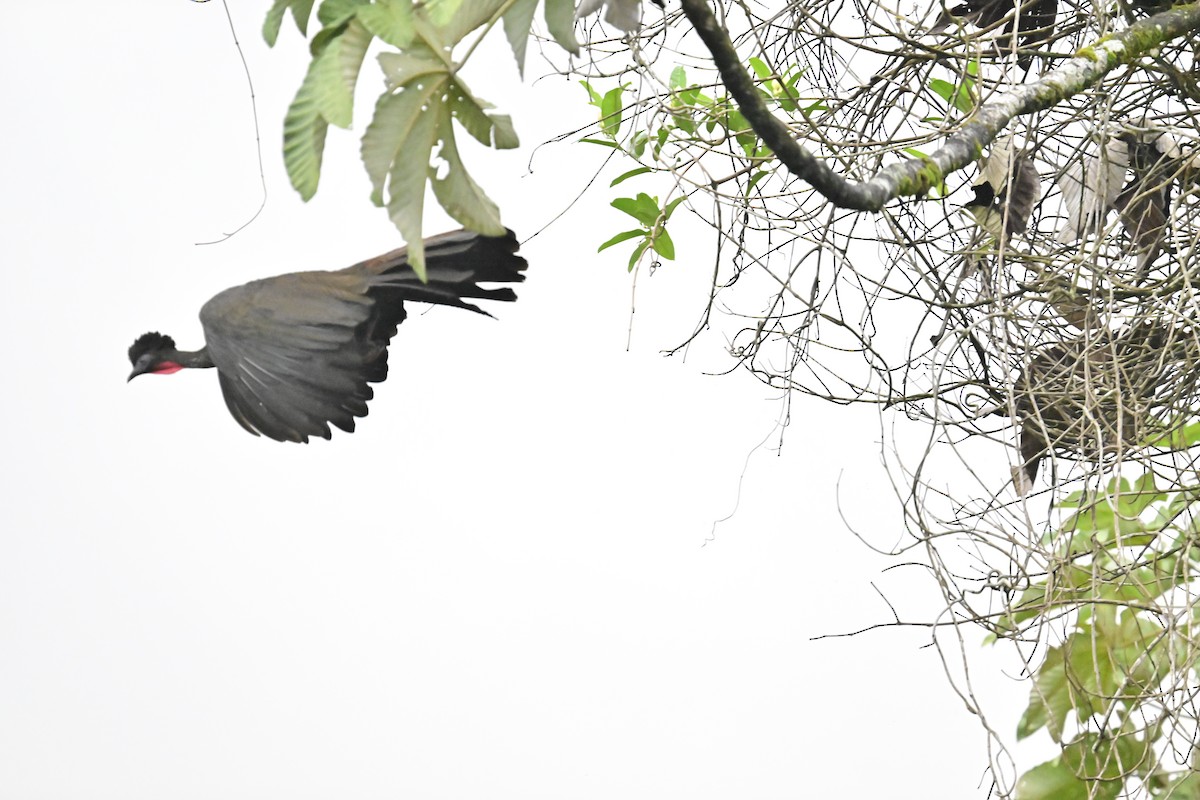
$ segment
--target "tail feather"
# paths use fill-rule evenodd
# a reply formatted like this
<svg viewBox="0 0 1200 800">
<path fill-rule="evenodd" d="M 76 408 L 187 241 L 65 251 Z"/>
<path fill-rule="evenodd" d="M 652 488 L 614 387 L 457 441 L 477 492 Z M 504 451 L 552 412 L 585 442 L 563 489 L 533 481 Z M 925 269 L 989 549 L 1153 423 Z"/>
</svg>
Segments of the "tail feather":
<svg viewBox="0 0 1200 800">
<path fill-rule="evenodd" d="M 463 230 L 429 238 L 424 245 L 427 282 L 422 282 L 409 264 L 407 248 L 402 248 L 356 266 L 372 275 L 371 294 L 385 302 L 410 300 L 462 308 L 483 314 L 488 314 L 467 299 L 481 299 L 510 302 L 517 298 L 511 287 L 483 288 L 480 283 L 516 283 L 523 282 L 527 261 L 516 253 L 519 246 L 514 233 L 508 230 L 505 236 L 491 237 Z"/>
</svg>

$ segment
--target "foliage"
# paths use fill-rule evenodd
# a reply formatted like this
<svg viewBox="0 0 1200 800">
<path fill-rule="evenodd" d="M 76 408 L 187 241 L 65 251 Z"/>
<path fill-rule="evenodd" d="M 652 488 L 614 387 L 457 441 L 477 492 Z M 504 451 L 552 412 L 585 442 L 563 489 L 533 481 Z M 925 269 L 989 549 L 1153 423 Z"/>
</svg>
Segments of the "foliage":
<svg viewBox="0 0 1200 800">
<path fill-rule="evenodd" d="M 1117 797 L 1128 783 L 1155 797 L 1184 797 L 1200 788 L 1189 770 L 1164 766 L 1163 751 L 1190 723 L 1172 711 L 1200 680 L 1195 661 L 1200 650 L 1200 611 L 1194 594 L 1200 563 L 1200 517 L 1196 516 L 1200 485 L 1165 491 L 1158 488 L 1153 473 L 1134 481 L 1114 478 L 1102 493 L 1077 491 L 1057 504 L 1069 513 L 1044 544 L 1054 555 L 1043 571 L 995 621 L 997 637 L 1039 640 L 1039 629 L 1058 620 L 1062 631 L 1058 644 L 1049 647 L 1033 675 L 1029 704 L 1018 725 L 1018 739 L 1045 730 L 1062 748 L 1061 755 L 1032 769 L 1017 784 L 1016 797 L 1027 800 L 1067 797 Z"/>
<path fill-rule="evenodd" d="M 586 80 L 581 81 L 591 104 L 599 110 L 599 131 L 597 137 L 583 137 L 582 142 L 615 149 L 637 165 L 615 178 L 609 185 L 614 187 L 636 176 L 670 171 L 663 164 L 663 147 L 676 147 L 680 141 L 696 142 L 717 137 L 734 142 L 746 158 L 761 166 L 751 182 L 752 186 L 776 168 L 769 148 L 765 147 L 744 116 L 727 94 L 713 98 L 704 92 L 705 87 L 687 81 L 685 68 L 678 66 L 671 71 L 669 83 L 672 92 L 668 114 L 653 120 L 635 117 L 632 121 L 647 123 L 622 132 L 623 114 L 629 84 L 621 84 L 601 94 Z M 625 240 L 640 239 L 629 258 L 628 267 L 631 272 L 648 249 L 669 260 L 674 260 L 674 244 L 666 228 L 672 213 L 686 196 L 676 197 L 660 208 L 658 199 L 641 192 L 635 197 L 615 198 L 611 205 L 638 220 L 642 227 L 614 234 L 598 248 L 602 251 Z M 801 69 L 776 81 L 760 59 L 750 59 L 750 66 L 766 80 L 760 90 L 770 102 L 790 111 L 798 110 L 792 96 L 795 85 L 802 75 Z"/>
<path fill-rule="evenodd" d="M 746 296 L 748 326 L 733 334 L 733 357 L 772 387 L 832 400 L 895 407 L 930 426 L 930 448 L 917 454 L 898 449 L 893 464 L 912 539 L 895 552 L 921 548 L 945 598 L 949 625 L 980 627 L 1018 654 L 1030 677 L 1030 700 L 1015 738 L 1049 735 L 1060 754 L 996 790 L 1018 798 L 1200 797 L 1195 751 L 1200 729 L 1191 701 L 1200 682 L 1197 596 L 1200 415 L 1200 355 L 1194 287 L 1200 206 L 1200 129 L 1194 109 L 1197 56 L 1194 41 L 1166 42 L 1150 59 L 1106 77 L 1094 93 L 1067 102 L 1063 94 L 987 148 L 974 173 L 963 178 L 933 171 L 927 199 L 884 208 L 873 227 L 854 212 L 840 212 L 782 166 L 720 80 L 691 78 L 687 38 L 682 37 L 661 72 L 638 59 L 609 86 L 589 77 L 586 88 L 599 113 L 598 134 L 583 140 L 612 148 L 630 163 L 614 184 L 667 178 L 671 193 L 689 200 L 734 250 L 712 285 L 734 315 Z M 869 5 L 860 29 L 839 3 L 756 14 L 742 5 L 726 4 L 725 26 L 741 15 L 739 59 L 768 110 L 845 176 L 865 181 L 901 158 L 929 164 L 940 143 L 975 120 L 1036 62 L 1022 47 L 1069 53 L 1122 21 L 1102 9 L 1090 27 L 1020 28 L 1021 37 L 982 45 L 970 19 L 932 45 L 926 33 L 954 21 L 911 22 L 880 3 Z M 1012 21 L 1014 5 L 990 2 L 991 31 Z M 775 279 L 775 297 L 764 298 L 747 265 Z M 874 77 L 859 79 L 846 67 L 851 58 L 873 64 Z M 604 242 L 645 241 L 646 224 Z M 905 314 L 890 312 L 888 300 L 915 307 Z M 988 465 L 998 457 L 1012 466 L 1006 473 Z M 669 34 L 643 32 L 643 44 Z M 1049 498 L 1049 513 L 1030 504 Z M 1148 12 L 1126 11 L 1125 22 Z"/>
<path fill-rule="evenodd" d="M 647 257 L 675 259 L 680 225 L 708 224 L 722 244 L 698 331 L 710 329 L 716 297 L 728 311 L 730 354 L 744 368 L 791 401 L 804 394 L 839 403 L 869 403 L 926 431 L 926 447 L 895 446 L 888 457 L 909 537 L 888 551 L 922 560 L 945 598 L 944 613 L 932 628 L 985 630 L 991 642 L 1011 648 L 1030 680 L 1030 698 L 1015 737 L 1049 736 L 1059 753 L 1007 785 L 996 768 L 997 794 L 1022 798 L 1200 797 L 1200 715 L 1196 714 L 1200 477 L 1200 273 L 1200 13 L 1195 5 L 982 0 L 953 7 L 931 2 L 923 18 L 877 0 L 760 6 L 718 0 L 718 25 L 706 1 L 682 0 L 686 21 L 669 6 L 656 21 L 630 0 L 596 0 L 628 36 L 587 42 L 587 60 L 561 66 L 579 77 L 597 121 L 578 141 L 623 159 L 612 205 L 637 223 L 610 233 L 600 251 L 630 242 L 629 270 Z M 537 0 L 323 0 L 310 46 L 314 58 L 285 122 L 285 158 L 293 183 L 305 198 L 315 192 L 327 126 L 349 125 L 353 91 L 366 51 L 377 38 L 393 49 L 379 55 L 387 82 L 361 148 L 374 193 L 412 245 L 419 241 L 425 181 L 454 218 L 485 232 L 499 229 L 499 211 L 467 174 L 455 144 L 455 124 L 492 148 L 517 145 L 511 121 L 471 94 L 460 73 L 479 36 L 456 62 L 449 56 L 468 34 L 501 22 L 519 65 L 523 61 Z M 881 179 L 889 198 L 919 194 L 870 216 L 829 200 L 831 186 L 848 196 Z M 569 0 L 545 0 L 544 22 L 562 52 L 578 53 Z M 314 0 L 276 0 L 263 32 L 273 43 L 288 10 L 305 34 Z M 1007 126 L 1001 139 L 979 138 L 1000 114 Z M 1019 92 L 1024 115 L 1007 124 Z M 914 181 L 882 180 L 901 167 Z"/>
<path fill-rule="evenodd" d="M 472 93 L 460 72 L 481 38 L 501 21 L 518 67 L 522 72 L 537 0 L 440 0 L 416 5 L 410 0 L 323 0 L 315 13 L 321 27 L 310 40 L 311 63 L 284 120 L 284 161 L 291 183 L 306 201 L 316 194 L 328 125 L 348 128 L 352 122 L 354 94 L 365 55 L 376 39 L 392 49 L 378 54 L 386 85 L 360 143 L 362 158 L 372 184 L 371 200 L 383 207 L 408 243 L 413 267 L 423 276 L 422 218 L 427 181 L 446 213 L 467 227 L 492 236 L 504 233 L 498 208 L 469 175 L 458 148 L 455 123 L 483 145 L 503 150 L 519 146 L 511 117 L 492 111 L 492 106 Z M 264 23 L 263 35 L 270 46 L 276 43 L 286 11 L 290 11 L 301 34 L 307 36 L 314 0 L 275 0 Z M 563 48 L 575 52 L 572 0 L 544 0 L 545 24 Z M 457 62 L 452 56 L 455 48 L 479 28 L 484 29 Z"/>
</svg>

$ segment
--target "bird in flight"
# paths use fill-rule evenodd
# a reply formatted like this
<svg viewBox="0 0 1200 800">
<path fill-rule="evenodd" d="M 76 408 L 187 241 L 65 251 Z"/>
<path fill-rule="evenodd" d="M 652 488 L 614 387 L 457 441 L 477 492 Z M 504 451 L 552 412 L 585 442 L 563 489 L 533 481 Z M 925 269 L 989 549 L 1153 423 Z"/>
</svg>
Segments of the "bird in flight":
<svg viewBox="0 0 1200 800">
<path fill-rule="evenodd" d="M 365 416 L 374 391 L 368 384 L 384 381 L 387 375 L 387 348 L 399 325 L 406 319 L 405 300 L 451 306 L 487 315 L 469 300 L 516 301 L 512 287 L 482 288 L 481 283 L 516 283 L 524 280 L 525 259 L 515 253 L 519 246 L 513 233 L 493 238 L 464 230 L 429 238 L 424 242 L 427 282 L 422 282 L 409 263 L 405 247 L 337 271 L 296 272 L 258 280 L 220 292 L 202 307 L 199 315 L 207 344 L 197 351 L 179 351 L 171 337 L 154 331 L 140 336 L 128 350 L 133 369 L 128 380 L 143 374 L 171 374 L 186 368 L 215 368 L 229 412 L 248 432 L 280 441 L 307 442 L 310 437 L 331 438 L 330 423 L 348 433 L 355 429 L 355 418 Z"/>
</svg>

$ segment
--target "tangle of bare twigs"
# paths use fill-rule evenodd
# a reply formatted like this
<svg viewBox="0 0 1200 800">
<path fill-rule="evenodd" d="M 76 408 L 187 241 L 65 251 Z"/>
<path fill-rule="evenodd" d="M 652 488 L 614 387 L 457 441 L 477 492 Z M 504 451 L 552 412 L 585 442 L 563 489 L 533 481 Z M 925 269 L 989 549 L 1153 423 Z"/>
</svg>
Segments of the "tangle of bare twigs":
<svg viewBox="0 0 1200 800">
<path fill-rule="evenodd" d="M 918 623 L 957 634 L 936 644 L 966 648 L 961 630 L 973 628 L 1010 645 L 1032 678 L 1029 730 L 1045 727 L 1063 746 L 1064 770 L 1128 797 L 1186 796 L 1200 730 L 1197 708 L 1200 604 L 1191 570 L 1200 564 L 1200 432 L 1200 255 L 1200 37 L 1164 42 L 1146 59 L 1111 72 L 1094 88 L 1015 121 L 974 170 L 953 175 L 922 199 L 891 203 L 875 216 L 832 206 L 776 162 L 728 99 L 701 47 L 678 14 L 669 12 L 632 39 L 591 42 L 591 62 L 565 67 L 594 81 L 607 76 L 630 82 L 619 142 L 628 156 L 664 175 L 732 255 L 715 264 L 709 302 L 692 338 L 724 323 L 733 362 L 773 388 L 841 404 L 869 404 L 923 432 L 924 447 L 893 446 L 886 454 L 909 536 L 894 552 L 919 553 L 946 601 L 942 618 Z M 1157 8 L 1071 1 L 1037 5 L 1037 27 L 1021 24 L 1019 3 L 900 6 L 881 0 L 766 3 L 725 0 L 716 9 L 739 54 L 753 66 L 758 90 L 800 143 L 838 174 L 861 181 L 896 161 L 929 154 L 982 103 Z M 989 729 L 998 794 L 1013 793 L 1002 736 Z M 1062 672 L 1071 692 L 1069 710 L 1055 709 L 1045 676 Z M 1071 666 L 1086 643 L 1080 631 L 1091 631 L 1090 657 L 1097 681 Z M 1070 760 L 1080 747 L 1100 762 Z M 968 681 L 955 687 L 977 708 Z"/>
</svg>

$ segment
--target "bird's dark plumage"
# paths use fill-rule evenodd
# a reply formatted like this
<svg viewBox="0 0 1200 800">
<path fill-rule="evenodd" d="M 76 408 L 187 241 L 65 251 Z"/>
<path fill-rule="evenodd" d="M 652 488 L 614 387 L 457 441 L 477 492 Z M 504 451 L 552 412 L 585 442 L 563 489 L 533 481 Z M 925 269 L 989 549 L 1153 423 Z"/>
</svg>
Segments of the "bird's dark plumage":
<svg viewBox="0 0 1200 800">
<path fill-rule="evenodd" d="M 485 288 L 479 284 L 523 282 L 526 261 L 517 254 L 516 236 L 488 237 L 460 230 L 425 240 L 427 282 L 422 283 L 410 266 L 403 248 L 337 271 L 291 273 L 249 283 L 220 292 L 204 305 L 199 314 L 208 344 L 196 353 L 178 352 L 171 338 L 155 333 L 142 335 L 129 350 L 135 376 L 147 372 L 169 372 L 184 367 L 216 366 L 228 410 L 247 431 L 281 441 L 305 442 L 312 436 L 331 438 L 330 425 L 353 432 L 356 418 L 365 416 L 373 391 L 369 385 L 387 378 L 387 345 L 406 316 L 405 300 L 452 306 L 486 315 L 472 300 L 514 301 L 517 297 L 510 287 Z"/>
<path fill-rule="evenodd" d="M 940 32 L 949 27 L 953 18 L 958 17 L 970 22 L 979 30 L 992 31 L 1003 23 L 1000 34 L 994 40 L 995 47 L 1003 54 L 1012 49 L 1012 36 L 1015 27 L 1018 35 L 1018 63 L 1022 69 L 1028 69 L 1032 65 L 1033 50 L 1046 44 L 1054 38 L 1054 29 L 1058 8 L 1058 0 L 965 0 L 965 2 L 944 11 L 935 22 L 931 32 Z"/>
<path fill-rule="evenodd" d="M 128 353 L 131 363 L 136 365 L 139 359 L 147 353 L 168 350 L 174 350 L 176 346 L 174 340 L 169 336 L 156 332 L 149 332 L 136 339 L 129 349 Z"/>
</svg>

